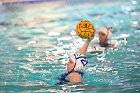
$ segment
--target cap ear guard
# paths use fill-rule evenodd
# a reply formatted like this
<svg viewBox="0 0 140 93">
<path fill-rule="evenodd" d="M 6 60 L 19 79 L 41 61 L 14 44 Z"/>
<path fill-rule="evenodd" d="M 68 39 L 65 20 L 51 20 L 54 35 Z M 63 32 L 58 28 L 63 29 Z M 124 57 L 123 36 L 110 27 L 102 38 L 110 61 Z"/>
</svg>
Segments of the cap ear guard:
<svg viewBox="0 0 140 93">
<path fill-rule="evenodd" d="M 83 66 L 87 66 L 86 65 L 88 62 L 88 60 L 84 59 L 86 60 L 82 59 L 81 62 L 83 65 Z"/>
<path fill-rule="evenodd" d="M 106 30 L 107 28 L 106 38 L 107 40 L 111 38 L 112 36 L 112 34 L 113 28 L 108 26 L 105 26 Z"/>
<path fill-rule="evenodd" d="M 76 60 L 80 59 L 80 60 L 84 67 L 88 62 L 88 61 L 86 57 L 87 56 L 85 56 L 81 54 L 77 54 L 77 56 L 75 56 Z M 75 54 L 74 53 L 74 55 L 75 55 Z"/>
<path fill-rule="evenodd" d="M 81 71 L 83 68 L 88 62 L 87 58 L 83 55 L 81 54 L 72 54 L 74 55 L 70 55 L 72 56 L 70 57 L 75 64 L 74 70 L 77 71 Z"/>
</svg>

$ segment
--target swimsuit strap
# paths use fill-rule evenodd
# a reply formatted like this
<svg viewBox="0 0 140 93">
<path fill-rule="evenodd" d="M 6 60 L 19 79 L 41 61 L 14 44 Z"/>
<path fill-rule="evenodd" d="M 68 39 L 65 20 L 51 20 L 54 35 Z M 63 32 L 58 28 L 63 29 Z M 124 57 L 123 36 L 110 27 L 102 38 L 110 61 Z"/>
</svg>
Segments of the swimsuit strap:
<svg viewBox="0 0 140 93">
<path fill-rule="evenodd" d="M 74 71 L 74 69 L 76 65 L 76 61 L 77 59 L 75 54 L 74 53 L 75 60 L 74 64 L 75 62 L 73 69 L 67 73 L 69 73 L 69 74 Z"/>
<path fill-rule="evenodd" d="M 78 73 L 83 77 L 83 75 L 84 73 L 80 71 L 72 71 Z"/>
<path fill-rule="evenodd" d="M 66 77 L 67 77 L 69 73 L 65 73 L 63 74 L 62 74 L 58 77 L 59 83 L 56 83 L 56 85 L 60 85 L 65 84 L 71 81 L 67 80 L 66 81 Z"/>
</svg>

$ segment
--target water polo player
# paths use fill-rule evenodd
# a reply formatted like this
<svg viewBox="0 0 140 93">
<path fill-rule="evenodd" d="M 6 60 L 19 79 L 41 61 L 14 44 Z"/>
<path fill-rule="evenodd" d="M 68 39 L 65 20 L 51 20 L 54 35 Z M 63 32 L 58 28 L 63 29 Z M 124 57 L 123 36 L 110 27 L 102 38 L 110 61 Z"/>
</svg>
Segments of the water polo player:
<svg viewBox="0 0 140 93">
<path fill-rule="evenodd" d="M 93 38 L 92 36 L 89 40 L 88 38 L 87 40 L 81 48 L 79 52 L 80 53 L 78 53 L 71 55 L 67 63 L 67 73 L 63 74 L 59 76 L 59 83 L 56 84 L 74 84 L 79 83 L 83 81 L 83 80 L 82 76 L 83 78 L 83 73 L 82 69 L 85 67 L 88 62 L 87 58 L 86 57 L 86 52 L 90 42 Z"/>
<path fill-rule="evenodd" d="M 67 63 L 67 73 L 60 75 L 59 79 L 59 83 L 56 84 L 74 84 L 82 82 L 83 78 L 82 79 L 83 75 L 83 71 L 82 71 L 84 67 L 85 67 L 88 62 L 87 58 L 86 57 L 87 48 L 88 48 L 90 42 L 93 38 L 95 34 L 96 30 L 95 32 L 94 25 L 92 24 L 93 23 L 87 20 L 83 20 L 79 22 L 76 26 L 76 32 L 79 37 L 85 39 L 87 39 L 83 46 L 81 48 L 79 52 L 75 54 L 71 55 Z"/>
<path fill-rule="evenodd" d="M 99 33 L 98 40 L 99 38 L 99 42 L 100 43 L 96 42 L 92 44 L 91 45 L 91 46 L 88 51 L 92 52 L 95 53 L 93 52 L 103 51 L 109 48 L 110 49 L 114 49 L 117 45 L 107 42 L 109 41 L 110 38 L 111 40 L 112 34 L 112 27 L 107 27 L 105 26 L 99 29 Z"/>
</svg>

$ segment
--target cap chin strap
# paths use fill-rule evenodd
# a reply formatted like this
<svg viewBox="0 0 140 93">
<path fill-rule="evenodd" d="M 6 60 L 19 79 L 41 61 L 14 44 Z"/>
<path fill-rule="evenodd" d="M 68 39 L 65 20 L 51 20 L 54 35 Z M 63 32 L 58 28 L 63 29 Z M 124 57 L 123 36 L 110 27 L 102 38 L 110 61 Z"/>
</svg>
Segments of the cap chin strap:
<svg viewBox="0 0 140 93">
<path fill-rule="evenodd" d="M 105 41 L 109 40 L 108 39 L 109 32 L 109 28 L 105 27 L 107 30 L 106 40 Z"/>
<path fill-rule="evenodd" d="M 75 63 L 73 69 L 67 73 L 70 73 L 74 71 L 76 64 L 76 55 L 74 54 L 75 59 Z"/>
</svg>

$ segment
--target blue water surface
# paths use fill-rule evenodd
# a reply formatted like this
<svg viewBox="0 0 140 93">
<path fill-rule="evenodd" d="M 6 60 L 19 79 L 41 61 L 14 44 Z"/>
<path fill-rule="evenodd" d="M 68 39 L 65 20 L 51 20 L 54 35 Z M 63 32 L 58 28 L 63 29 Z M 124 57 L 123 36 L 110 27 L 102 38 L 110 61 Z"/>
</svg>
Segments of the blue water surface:
<svg viewBox="0 0 140 93">
<path fill-rule="evenodd" d="M 55 0 L 47 2 L 45 1 L 41 2 L 24 4 L 20 3 L 12 4 L 6 4 L 0 5 L 0 92 L 3 93 L 66 93 L 70 92 L 79 93 L 140 93 L 140 27 L 140 0 L 74 0 Z M 113 35 L 111 42 L 116 42 L 119 46 L 114 50 L 110 50 L 104 51 L 98 54 L 87 53 L 89 63 L 84 70 L 84 80 L 82 84 L 67 85 L 54 85 L 58 82 L 57 77 L 61 74 L 66 73 L 65 66 L 68 58 L 71 53 L 77 52 L 85 40 L 78 37 L 75 33 L 75 26 L 79 21 L 85 19 L 89 20 L 94 23 L 95 28 L 98 29 L 102 26 L 107 25 L 112 26 L 114 30 Z M 92 42 L 98 42 L 98 35 L 97 32 L 95 38 Z"/>
</svg>

